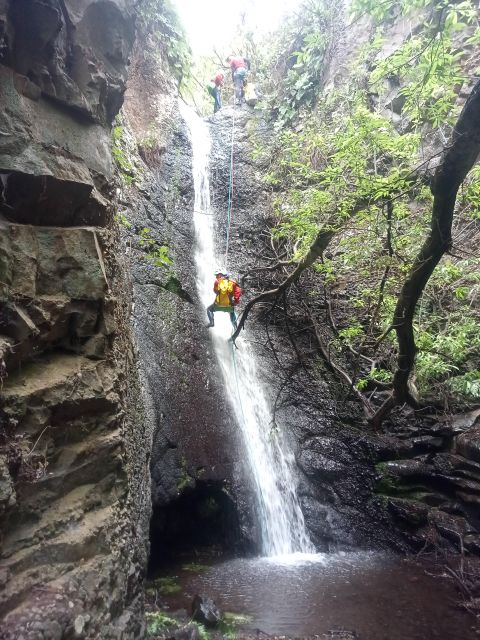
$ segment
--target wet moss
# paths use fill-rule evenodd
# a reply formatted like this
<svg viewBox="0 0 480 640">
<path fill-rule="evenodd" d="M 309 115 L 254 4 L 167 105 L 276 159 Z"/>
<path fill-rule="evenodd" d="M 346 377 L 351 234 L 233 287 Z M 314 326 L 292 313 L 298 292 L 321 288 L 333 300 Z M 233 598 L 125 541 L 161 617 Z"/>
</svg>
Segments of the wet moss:
<svg viewBox="0 0 480 640">
<path fill-rule="evenodd" d="M 168 576 L 158 578 L 153 581 L 152 586 L 147 589 L 147 592 L 157 591 L 164 596 L 177 594 L 181 591 L 181 587 L 178 583 L 176 577 Z"/>
<path fill-rule="evenodd" d="M 219 630 L 222 634 L 223 638 L 229 640 L 235 640 L 238 632 L 238 628 L 248 623 L 252 620 L 251 616 L 229 612 L 225 612 L 222 616 L 219 626 Z"/>
<path fill-rule="evenodd" d="M 386 463 L 382 462 L 375 465 L 375 468 L 379 477 L 375 489 L 375 493 L 381 494 L 392 495 L 396 495 L 401 492 L 400 482 L 399 482 L 398 478 L 390 474 L 387 470 Z"/>
<path fill-rule="evenodd" d="M 198 563 L 189 563 L 182 566 L 182 570 L 198 574 L 207 571 L 209 568 L 209 566 L 200 564 Z"/>
</svg>

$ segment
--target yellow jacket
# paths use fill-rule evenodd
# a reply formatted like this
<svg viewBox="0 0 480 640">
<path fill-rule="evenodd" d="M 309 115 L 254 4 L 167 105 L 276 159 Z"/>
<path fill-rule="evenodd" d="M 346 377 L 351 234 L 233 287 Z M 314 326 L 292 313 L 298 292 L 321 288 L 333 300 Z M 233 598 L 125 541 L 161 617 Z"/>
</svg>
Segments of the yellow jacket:
<svg viewBox="0 0 480 640">
<path fill-rule="evenodd" d="M 214 292 L 217 294 L 215 300 L 215 304 L 221 306 L 232 306 L 233 302 L 233 298 L 234 290 L 236 284 L 235 282 L 225 278 L 219 278 L 215 281 L 214 288 Z"/>
</svg>

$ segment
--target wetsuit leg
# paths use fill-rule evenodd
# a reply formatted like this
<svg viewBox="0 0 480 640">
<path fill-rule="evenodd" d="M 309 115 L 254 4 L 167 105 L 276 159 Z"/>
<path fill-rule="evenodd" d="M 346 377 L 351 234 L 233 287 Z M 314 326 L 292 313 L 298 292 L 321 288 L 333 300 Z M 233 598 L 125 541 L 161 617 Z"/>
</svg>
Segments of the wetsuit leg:
<svg viewBox="0 0 480 640">
<path fill-rule="evenodd" d="M 207 315 L 209 322 L 210 326 L 214 326 L 214 306 L 213 304 L 208 307 L 207 308 Z"/>
<path fill-rule="evenodd" d="M 214 101 L 215 99 L 214 108 L 214 113 L 221 109 L 221 95 L 220 90 L 217 86 L 214 90 Z"/>
<path fill-rule="evenodd" d="M 241 104 L 242 98 L 243 88 L 244 74 L 242 74 L 237 71 L 234 75 L 235 100 L 238 105 Z"/>
<path fill-rule="evenodd" d="M 230 316 L 231 322 L 235 330 L 236 328 L 237 330 L 237 320 L 236 315 L 234 311 L 233 310 L 230 314 Z"/>
</svg>

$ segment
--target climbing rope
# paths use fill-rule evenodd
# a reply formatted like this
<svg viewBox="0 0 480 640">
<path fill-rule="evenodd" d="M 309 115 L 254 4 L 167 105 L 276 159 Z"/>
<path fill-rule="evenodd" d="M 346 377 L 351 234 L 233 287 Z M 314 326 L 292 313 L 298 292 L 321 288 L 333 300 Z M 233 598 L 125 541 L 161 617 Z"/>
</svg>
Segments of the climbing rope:
<svg viewBox="0 0 480 640">
<path fill-rule="evenodd" d="M 226 237 L 226 246 L 224 259 L 225 269 L 226 271 L 228 268 L 228 257 L 230 236 L 231 218 L 233 203 L 234 170 L 233 155 L 234 157 L 234 143 L 235 121 L 235 95 L 234 98 L 233 112 L 232 123 L 231 144 L 230 163 L 230 175 L 229 182 L 228 201 L 227 214 Z"/>
</svg>

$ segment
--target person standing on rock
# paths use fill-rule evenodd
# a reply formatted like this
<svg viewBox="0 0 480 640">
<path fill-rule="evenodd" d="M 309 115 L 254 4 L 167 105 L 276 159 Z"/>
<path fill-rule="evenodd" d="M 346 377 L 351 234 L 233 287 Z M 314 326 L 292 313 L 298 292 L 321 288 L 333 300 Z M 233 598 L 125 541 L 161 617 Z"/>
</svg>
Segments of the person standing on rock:
<svg viewBox="0 0 480 640">
<path fill-rule="evenodd" d="M 234 86 L 235 102 L 237 105 L 241 105 L 244 93 L 243 92 L 243 87 L 247 72 L 250 67 L 249 60 L 241 56 L 229 56 L 226 61 L 230 66 L 232 73 L 232 78 Z"/>
<path fill-rule="evenodd" d="M 236 330 L 237 326 L 237 321 L 234 307 L 239 304 L 241 293 L 241 287 L 232 279 L 230 279 L 228 273 L 217 270 L 215 273 L 215 280 L 213 290 L 216 295 L 214 303 L 207 308 L 207 315 L 209 322 L 207 328 L 214 327 L 214 311 L 229 312 L 231 323 Z"/>
<path fill-rule="evenodd" d="M 207 88 L 210 94 L 214 99 L 214 114 L 221 109 L 222 105 L 221 96 L 221 89 L 224 83 L 224 76 L 222 73 L 218 72 L 215 76 L 210 83 Z"/>
</svg>

